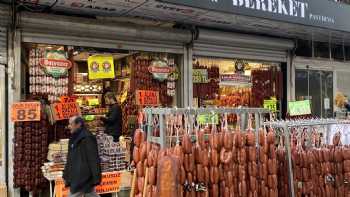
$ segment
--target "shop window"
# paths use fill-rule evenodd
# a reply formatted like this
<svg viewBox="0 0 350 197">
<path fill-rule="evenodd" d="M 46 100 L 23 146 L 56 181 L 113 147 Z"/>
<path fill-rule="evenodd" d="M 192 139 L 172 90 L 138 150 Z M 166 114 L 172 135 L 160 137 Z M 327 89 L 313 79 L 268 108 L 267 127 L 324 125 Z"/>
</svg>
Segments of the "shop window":
<svg viewBox="0 0 350 197">
<path fill-rule="evenodd" d="M 248 107 L 264 107 L 264 100 L 275 100 L 278 107 L 276 112 L 280 110 L 281 100 L 283 97 L 283 74 L 281 70 L 280 63 L 266 62 L 253 61 L 238 59 L 228 59 L 201 57 L 197 57 L 194 59 L 193 72 L 194 74 L 193 79 L 193 95 L 195 103 L 193 104 L 196 106 L 212 106 L 235 107 L 243 106 Z M 232 117 L 231 121 L 235 121 Z"/>
<path fill-rule="evenodd" d="M 299 40 L 301 39 L 297 40 L 297 47 L 295 53 L 297 56 L 308 57 L 312 57 L 312 41 L 308 40 Z"/>
<path fill-rule="evenodd" d="M 330 58 L 329 47 L 329 43 L 323 42 L 314 42 L 314 56 L 318 58 L 328 58 L 328 59 Z"/>
<path fill-rule="evenodd" d="M 332 44 L 332 59 L 340 61 L 344 61 L 344 56 L 345 58 L 344 53 L 345 53 L 343 49 L 343 46 L 342 45 Z"/>
<path fill-rule="evenodd" d="M 312 114 L 319 117 L 328 118 L 333 116 L 333 72 L 325 71 L 311 70 L 297 69 L 295 75 L 295 94 L 296 100 L 310 100 L 312 105 Z"/>
<path fill-rule="evenodd" d="M 345 60 L 348 61 L 350 60 L 350 46 L 345 46 Z"/>
</svg>

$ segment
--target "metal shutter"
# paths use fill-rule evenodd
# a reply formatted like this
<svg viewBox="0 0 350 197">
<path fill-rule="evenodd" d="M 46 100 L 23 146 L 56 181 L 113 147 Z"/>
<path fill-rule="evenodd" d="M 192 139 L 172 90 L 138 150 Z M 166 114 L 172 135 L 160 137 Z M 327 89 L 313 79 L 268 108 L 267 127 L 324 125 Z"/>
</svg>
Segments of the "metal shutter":
<svg viewBox="0 0 350 197">
<path fill-rule="evenodd" d="M 7 29 L 9 22 L 10 17 L 10 12 L 9 7 L 2 4 L 0 4 L 0 64 L 7 64 Z"/>
<path fill-rule="evenodd" d="M 195 56 L 206 56 L 210 57 L 231 58 L 237 58 L 254 60 L 258 60 L 280 62 L 287 62 L 287 52 L 294 47 L 294 43 L 290 40 L 267 37 L 236 33 L 222 32 L 200 29 L 198 38 L 194 44 L 193 52 Z"/>
<path fill-rule="evenodd" d="M 191 32 L 186 30 L 181 30 L 156 27 L 149 27 L 102 21 L 94 19 L 89 19 L 73 17 L 39 14 L 29 13 L 31 14 L 23 13 L 21 17 L 22 38 L 24 42 L 29 42 L 51 44 L 57 44 L 77 46 L 83 46 L 135 50 L 176 53 L 183 54 L 184 52 L 184 44 L 191 41 Z"/>
</svg>

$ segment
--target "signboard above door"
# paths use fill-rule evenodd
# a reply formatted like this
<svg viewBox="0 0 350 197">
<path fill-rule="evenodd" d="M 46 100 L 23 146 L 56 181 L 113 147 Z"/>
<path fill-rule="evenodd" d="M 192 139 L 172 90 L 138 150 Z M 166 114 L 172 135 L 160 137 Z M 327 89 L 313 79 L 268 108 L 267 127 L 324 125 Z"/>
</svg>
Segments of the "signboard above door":
<svg viewBox="0 0 350 197">
<path fill-rule="evenodd" d="M 110 19 L 118 21 L 126 17 L 132 22 L 133 20 L 136 22 L 145 19 L 153 22 L 159 26 L 175 22 L 236 31 L 243 31 L 280 37 L 297 38 L 308 40 L 313 37 L 314 41 L 328 42 L 330 39 L 333 43 L 346 44 L 350 43 L 350 6 L 345 4 L 337 3 L 330 0 L 127 0 L 36 0 L 28 5 L 41 6 L 46 6 L 53 10 L 71 14 L 101 16 L 101 19 Z M 29 1 L 17 0 L 23 3 Z"/>
<path fill-rule="evenodd" d="M 350 16 L 350 6 L 348 5 L 338 3 L 328 0 L 159 0 L 162 2 L 208 10 L 218 12 L 222 12 L 230 14 L 250 16 L 255 17 L 305 25 L 331 29 L 333 30 L 350 32 L 350 21 L 348 20 Z"/>
</svg>

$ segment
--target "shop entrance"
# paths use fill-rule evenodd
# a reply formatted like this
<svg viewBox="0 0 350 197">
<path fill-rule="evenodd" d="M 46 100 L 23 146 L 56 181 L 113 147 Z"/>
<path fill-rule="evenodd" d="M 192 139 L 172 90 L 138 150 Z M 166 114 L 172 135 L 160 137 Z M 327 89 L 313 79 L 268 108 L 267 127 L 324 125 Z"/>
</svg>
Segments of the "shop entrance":
<svg viewBox="0 0 350 197">
<path fill-rule="evenodd" d="M 311 108 L 312 110 L 312 114 L 318 117 L 324 118 L 328 118 L 333 117 L 333 80 L 334 76 L 332 71 L 311 70 L 305 69 L 296 69 L 295 78 L 295 96 L 296 100 L 301 100 L 310 99 L 312 104 Z"/>
</svg>

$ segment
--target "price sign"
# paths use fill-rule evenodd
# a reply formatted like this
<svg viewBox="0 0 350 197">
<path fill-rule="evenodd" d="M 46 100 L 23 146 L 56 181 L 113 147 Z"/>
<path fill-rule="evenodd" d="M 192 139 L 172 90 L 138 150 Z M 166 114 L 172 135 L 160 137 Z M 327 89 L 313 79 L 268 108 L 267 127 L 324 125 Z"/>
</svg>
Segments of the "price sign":
<svg viewBox="0 0 350 197">
<path fill-rule="evenodd" d="M 302 100 L 304 101 L 300 101 L 288 102 L 288 109 L 289 113 L 291 116 L 295 116 L 311 114 L 311 104 L 310 100 Z"/>
<path fill-rule="evenodd" d="M 266 109 L 270 110 L 272 112 L 276 112 L 277 110 L 277 100 L 264 100 L 263 108 L 264 107 Z"/>
<path fill-rule="evenodd" d="M 219 118 L 218 114 L 202 114 L 197 116 L 197 123 L 202 125 L 207 124 L 219 124 Z"/>
<path fill-rule="evenodd" d="M 137 105 L 146 106 L 155 106 L 159 105 L 159 92 L 157 91 L 141 90 L 137 90 L 136 93 L 136 103 Z"/>
<path fill-rule="evenodd" d="M 208 83 L 208 73 L 207 69 L 193 69 L 193 83 Z"/>
<path fill-rule="evenodd" d="M 41 106 L 40 102 L 20 102 L 12 104 L 11 109 L 11 119 L 13 122 L 30 121 L 40 121 L 41 111 Z"/>
<path fill-rule="evenodd" d="M 67 103 L 76 102 L 77 101 L 77 97 L 75 96 L 62 96 L 61 95 L 60 100 L 62 103 Z"/>
<path fill-rule="evenodd" d="M 88 99 L 88 105 L 91 106 L 95 106 L 100 104 L 100 103 L 98 98 L 94 98 L 92 99 Z"/>
<path fill-rule="evenodd" d="M 101 184 L 95 187 L 95 189 L 96 193 L 100 194 L 115 193 L 119 191 L 120 189 L 122 178 L 122 172 L 105 172 L 107 173 L 102 173 L 102 177 Z M 65 187 L 64 181 L 61 179 L 59 179 L 55 181 L 55 189 L 56 193 L 55 197 L 68 197 L 69 190 L 70 189 Z"/>
<path fill-rule="evenodd" d="M 69 103 L 56 103 L 51 105 L 51 106 L 53 113 L 54 120 L 59 120 L 68 119 L 71 117 L 75 116 L 79 116 L 81 113 L 80 114 L 80 109 L 77 103 L 76 102 L 73 102 Z"/>
</svg>

